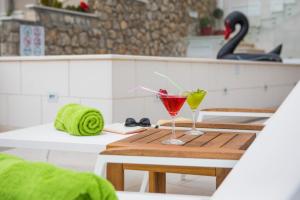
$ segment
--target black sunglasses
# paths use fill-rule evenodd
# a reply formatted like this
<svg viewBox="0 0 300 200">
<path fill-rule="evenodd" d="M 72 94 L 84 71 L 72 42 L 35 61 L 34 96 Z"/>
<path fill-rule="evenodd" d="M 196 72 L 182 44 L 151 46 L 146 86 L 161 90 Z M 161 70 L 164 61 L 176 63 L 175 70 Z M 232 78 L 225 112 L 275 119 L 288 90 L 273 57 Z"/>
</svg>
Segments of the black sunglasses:
<svg viewBox="0 0 300 200">
<path fill-rule="evenodd" d="M 136 120 L 132 118 L 127 118 L 125 122 L 125 126 L 128 127 L 133 127 L 137 126 L 146 127 L 150 127 L 151 125 L 150 119 L 148 118 L 143 118 L 139 120 L 141 121 L 137 122 L 136 121 Z"/>
</svg>

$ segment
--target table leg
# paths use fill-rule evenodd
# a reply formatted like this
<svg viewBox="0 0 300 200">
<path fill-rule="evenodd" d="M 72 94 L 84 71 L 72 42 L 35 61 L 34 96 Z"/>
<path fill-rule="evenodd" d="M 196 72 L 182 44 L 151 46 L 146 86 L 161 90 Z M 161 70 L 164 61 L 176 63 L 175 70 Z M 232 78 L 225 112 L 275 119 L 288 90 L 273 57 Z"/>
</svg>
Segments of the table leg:
<svg viewBox="0 0 300 200">
<path fill-rule="evenodd" d="M 50 152 L 51 154 L 50 150 L 47 150 L 46 155 L 46 162 L 49 162 Z"/>
<path fill-rule="evenodd" d="M 124 171 L 123 164 L 108 163 L 107 166 L 107 180 L 108 180 L 112 183 L 116 190 L 120 191 L 124 191 Z"/>
<path fill-rule="evenodd" d="M 149 184 L 149 174 L 146 170 L 146 172 L 144 172 L 143 180 L 140 188 L 140 192 L 143 192 L 141 193 L 147 192 L 147 191 Z"/>
<path fill-rule="evenodd" d="M 154 193 L 166 193 L 166 173 L 156 172 L 149 172 L 149 192 Z"/>
<path fill-rule="evenodd" d="M 102 156 L 97 156 L 96 165 L 95 163 L 94 172 L 95 174 L 104 178 L 106 178 L 106 170 L 107 164 L 106 160 L 101 157 Z"/>
<path fill-rule="evenodd" d="M 218 188 L 222 183 L 227 176 L 231 170 L 232 169 L 224 168 L 216 168 L 216 188 Z"/>
</svg>

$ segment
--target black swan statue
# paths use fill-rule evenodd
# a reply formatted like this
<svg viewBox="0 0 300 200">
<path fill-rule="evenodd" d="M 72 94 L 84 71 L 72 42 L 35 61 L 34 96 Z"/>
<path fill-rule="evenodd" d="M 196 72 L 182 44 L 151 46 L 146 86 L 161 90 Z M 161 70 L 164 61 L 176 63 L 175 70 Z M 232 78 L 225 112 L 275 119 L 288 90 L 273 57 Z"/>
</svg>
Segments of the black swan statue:
<svg viewBox="0 0 300 200">
<path fill-rule="evenodd" d="M 254 54 L 236 53 L 235 55 L 234 51 L 237 47 L 239 44 L 247 34 L 249 29 L 249 22 L 246 16 L 242 13 L 238 11 L 234 11 L 226 17 L 225 22 L 225 31 L 224 35 L 226 40 L 230 37 L 231 34 L 235 32 L 235 28 L 238 23 L 241 27 L 239 32 L 223 46 L 219 52 L 218 51 L 217 59 L 243 60 L 258 61 L 281 62 L 282 62 L 282 60 L 280 56 L 282 48 L 282 45 L 280 45 L 270 52 L 265 54 Z"/>
</svg>

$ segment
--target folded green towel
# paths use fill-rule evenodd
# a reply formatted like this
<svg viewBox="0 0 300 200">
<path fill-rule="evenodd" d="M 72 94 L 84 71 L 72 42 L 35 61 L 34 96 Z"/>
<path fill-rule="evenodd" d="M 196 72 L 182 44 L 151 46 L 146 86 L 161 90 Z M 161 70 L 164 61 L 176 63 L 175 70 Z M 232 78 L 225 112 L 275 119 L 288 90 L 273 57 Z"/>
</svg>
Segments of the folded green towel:
<svg viewBox="0 0 300 200">
<path fill-rule="evenodd" d="M 80 136 L 86 136 L 99 135 L 103 129 L 104 125 L 104 120 L 102 115 L 100 111 L 96 109 L 84 106 L 77 104 L 68 104 L 61 108 L 58 113 L 56 117 L 55 124 L 55 128 L 59 130 L 67 132 L 73 135 Z"/>
<path fill-rule="evenodd" d="M 76 172 L 69 170 L 58 168 L 47 163 L 29 162 L 16 157 L 4 154 L 0 154 L 0 199 L 3 200 L 117 200 L 117 197 L 113 187 L 109 182 L 91 173 L 83 172 Z"/>
</svg>

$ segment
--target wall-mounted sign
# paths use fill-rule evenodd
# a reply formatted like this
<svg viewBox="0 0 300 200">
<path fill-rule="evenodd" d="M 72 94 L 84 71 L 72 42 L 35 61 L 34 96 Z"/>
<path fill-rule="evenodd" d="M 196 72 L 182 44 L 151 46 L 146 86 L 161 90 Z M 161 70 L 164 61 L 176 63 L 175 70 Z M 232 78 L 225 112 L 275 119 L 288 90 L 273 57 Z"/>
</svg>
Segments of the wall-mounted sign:
<svg viewBox="0 0 300 200">
<path fill-rule="evenodd" d="M 45 36 L 44 27 L 40 26 L 22 25 L 20 27 L 20 55 L 23 56 L 43 56 L 45 53 Z"/>
</svg>

